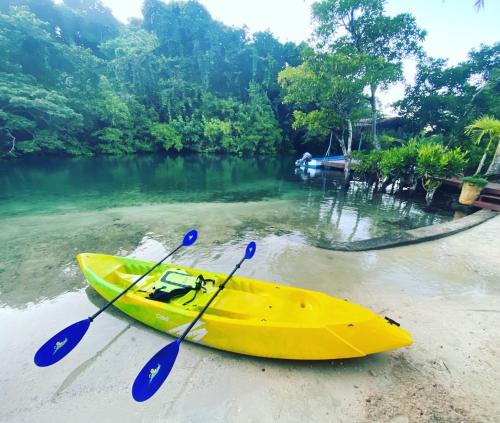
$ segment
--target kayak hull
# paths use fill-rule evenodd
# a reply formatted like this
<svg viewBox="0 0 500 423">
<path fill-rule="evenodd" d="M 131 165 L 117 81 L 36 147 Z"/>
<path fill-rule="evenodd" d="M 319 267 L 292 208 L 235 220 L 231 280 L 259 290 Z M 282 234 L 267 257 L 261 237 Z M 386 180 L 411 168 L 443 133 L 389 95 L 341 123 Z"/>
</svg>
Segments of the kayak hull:
<svg viewBox="0 0 500 423">
<path fill-rule="evenodd" d="M 247 355 L 274 358 L 304 360 L 319 360 L 358 357 L 407 346 L 412 343 L 411 335 L 401 328 L 364 307 L 317 292 L 241 277 L 235 275 L 189 333 L 186 340 L 219 349 Z M 131 317 L 155 329 L 178 337 L 194 318 L 223 281 L 226 275 L 163 264 L 113 304 Z M 111 300 L 155 263 L 123 257 L 87 253 L 77 256 L 80 266 L 90 285 L 106 300 Z M 166 303 L 148 299 L 147 295 L 154 285 L 158 285 L 161 274 L 171 267 L 181 268 L 194 275 L 202 274 L 205 279 L 214 279 L 215 283 L 207 285 L 207 292 L 198 294 L 188 305 L 183 304 L 194 296 L 192 292 Z"/>
</svg>

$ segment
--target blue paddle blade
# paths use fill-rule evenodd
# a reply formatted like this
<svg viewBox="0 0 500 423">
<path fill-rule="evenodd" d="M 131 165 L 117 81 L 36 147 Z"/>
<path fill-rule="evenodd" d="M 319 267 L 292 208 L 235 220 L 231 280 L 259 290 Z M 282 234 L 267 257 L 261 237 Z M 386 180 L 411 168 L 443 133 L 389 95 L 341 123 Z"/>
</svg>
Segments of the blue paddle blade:
<svg viewBox="0 0 500 423">
<path fill-rule="evenodd" d="M 160 350 L 154 355 L 142 369 L 137 376 L 132 387 L 132 394 L 134 399 L 139 402 L 145 401 L 155 394 L 156 391 L 160 388 L 172 369 L 179 351 L 179 340 L 176 340 Z"/>
<path fill-rule="evenodd" d="M 245 255 L 245 259 L 249 260 L 250 259 L 254 256 L 256 249 L 256 243 L 252 241 L 247 245 Z"/>
<path fill-rule="evenodd" d="M 40 367 L 44 367 L 49 366 L 59 361 L 75 348 L 87 331 L 90 325 L 91 321 L 88 317 L 67 327 L 48 340 L 36 353 L 34 359 L 35 364 Z"/>
<path fill-rule="evenodd" d="M 182 242 L 183 246 L 189 246 L 195 243 L 197 239 L 198 235 L 197 231 L 194 229 L 185 234 L 185 235 Z"/>
</svg>

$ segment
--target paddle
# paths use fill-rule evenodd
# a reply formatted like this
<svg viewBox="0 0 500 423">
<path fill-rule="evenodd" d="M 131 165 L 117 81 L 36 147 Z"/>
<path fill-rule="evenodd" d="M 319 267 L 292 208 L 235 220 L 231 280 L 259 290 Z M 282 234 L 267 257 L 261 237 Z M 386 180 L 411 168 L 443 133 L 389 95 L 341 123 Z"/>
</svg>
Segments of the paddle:
<svg viewBox="0 0 500 423">
<path fill-rule="evenodd" d="M 182 243 L 178 246 L 169 254 L 157 263 L 119 294 L 110 301 L 93 315 L 85 319 L 71 325 L 62 330 L 51 338 L 44 344 L 39 349 L 36 353 L 34 359 L 35 364 L 40 367 L 44 367 L 52 365 L 59 361 L 72 351 L 84 336 L 89 328 L 91 322 L 117 300 L 135 285 L 155 269 L 168 258 L 184 246 L 189 246 L 195 243 L 197 239 L 197 231 L 193 229 L 185 234 Z"/>
<path fill-rule="evenodd" d="M 134 399 L 139 402 L 145 401 L 156 393 L 168 376 L 173 367 L 179 351 L 179 346 L 189 332 L 205 312 L 213 301 L 222 290 L 242 264 L 244 260 L 248 260 L 252 258 L 255 253 L 256 247 L 255 242 L 251 242 L 247 245 L 245 255 L 228 276 L 215 293 L 205 305 L 196 317 L 186 329 L 179 338 L 169 344 L 156 353 L 147 363 L 138 374 L 134 382 L 132 389 L 132 394 Z"/>
</svg>

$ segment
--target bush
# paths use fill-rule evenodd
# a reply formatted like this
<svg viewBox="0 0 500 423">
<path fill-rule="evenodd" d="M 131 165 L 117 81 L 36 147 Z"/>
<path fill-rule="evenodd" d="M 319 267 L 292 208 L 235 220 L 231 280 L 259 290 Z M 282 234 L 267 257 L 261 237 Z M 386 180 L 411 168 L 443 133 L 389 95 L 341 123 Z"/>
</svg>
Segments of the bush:
<svg viewBox="0 0 500 423">
<path fill-rule="evenodd" d="M 429 205 L 435 190 L 443 183 L 441 179 L 461 175 L 467 162 L 466 153 L 457 148 L 451 150 L 426 138 L 421 140 L 410 140 L 407 145 L 400 147 L 395 147 L 385 151 L 375 150 L 368 153 L 358 153 L 354 156 L 358 161 L 353 167 L 355 172 L 369 181 L 378 179 L 382 184 L 382 188 L 399 180 L 399 188 L 408 187 L 415 187 L 420 177 L 423 187 L 428 193 L 426 197 Z"/>
<path fill-rule="evenodd" d="M 373 150 L 367 153 L 361 152 L 354 152 L 352 157 L 356 160 L 353 163 L 353 171 L 361 177 L 368 180 L 378 180 L 380 171 L 379 166 L 380 161 L 385 151 L 379 150 Z"/>
<path fill-rule="evenodd" d="M 458 148 L 452 150 L 448 150 L 441 145 L 435 144 L 423 144 L 418 147 L 418 154 L 416 170 L 419 175 L 424 178 L 432 178 L 430 177 L 443 178 L 457 176 L 462 173 L 467 162 L 466 155 L 468 153 L 463 152 Z"/>
<path fill-rule="evenodd" d="M 157 143 L 161 144 L 166 151 L 174 148 L 179 152 L 183 147 L 182 140 L 180 136 L 177 132 L 172 124 L 158 123 L 152 125 L 150 129 L 150 133 L 153 138 Z"/>
<path fill-rule="evenodd" d="M 408 145 L 401 147 L 397 147 L 384 151 L 379 164 L 380 171 L 382 176 L 395 180 L 408 177 L 412 175 L 417 161 L 417 144 L 411 141 Z"/>
</svg>

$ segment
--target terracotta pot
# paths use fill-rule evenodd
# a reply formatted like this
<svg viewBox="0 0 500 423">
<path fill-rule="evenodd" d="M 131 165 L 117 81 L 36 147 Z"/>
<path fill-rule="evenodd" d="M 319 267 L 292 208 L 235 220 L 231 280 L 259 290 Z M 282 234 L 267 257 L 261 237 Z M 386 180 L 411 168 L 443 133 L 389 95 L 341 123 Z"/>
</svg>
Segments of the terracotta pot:
<svg viewBox="0 0 500 423">
<path fill-rule="evenodd" d="M 464 182 L 462 188 L 461 193 L 459 199 L 459 203 L 465 205 L 470 205 L 474 203 L 477 199 L 482 189 L 480 186 L 466 182 Z"/>
</svg>

